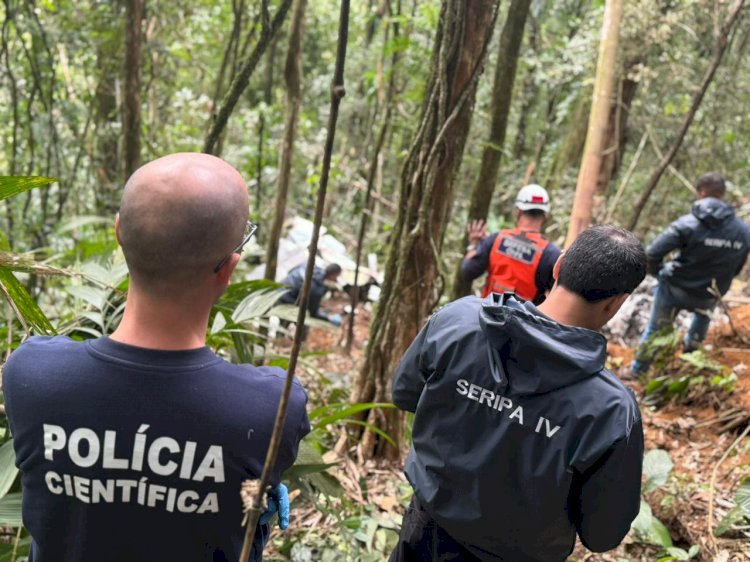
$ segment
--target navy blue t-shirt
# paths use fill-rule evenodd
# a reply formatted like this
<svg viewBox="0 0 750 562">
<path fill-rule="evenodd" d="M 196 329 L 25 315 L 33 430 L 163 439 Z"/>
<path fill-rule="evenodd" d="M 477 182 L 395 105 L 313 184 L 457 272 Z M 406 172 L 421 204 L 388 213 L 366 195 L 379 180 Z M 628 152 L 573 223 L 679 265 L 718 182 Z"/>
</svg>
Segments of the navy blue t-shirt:
<svg viewBox="0 0 750 562">
<path fill-rule="evenodd" d="M 33 538 L 31 562 L 226 562 L 238 560 L 244 534 L 240 487 L 243 480 L 260 477 L 286 373 L 279 369 L 229 364 L 206 347 L 182 351 L 162 351 L 129 346 L 105 337 L 80 343 L 65 337 L 33 337 L 18 348 L 5 365 L 3 377 L 5 401 L 23 485 L 23 521 Z M 279 483 L 282 472 L 294 463 L 300 439 L 310 431 L 304 388 L 295 380 L 278 459 L 270 483 Z M 260 560 L 269 529 L 264 525 L 256 536 L 252 560 Z"/>
</svg>

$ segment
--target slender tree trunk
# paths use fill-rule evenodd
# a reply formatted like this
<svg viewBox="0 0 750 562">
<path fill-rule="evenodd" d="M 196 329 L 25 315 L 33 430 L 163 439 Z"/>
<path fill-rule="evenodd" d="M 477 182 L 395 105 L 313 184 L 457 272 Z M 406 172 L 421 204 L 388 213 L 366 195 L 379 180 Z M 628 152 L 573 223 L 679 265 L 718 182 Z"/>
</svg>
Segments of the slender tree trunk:
<svg viewBox="0 0 750 562">
<path fill-rule="evenodd" d="M 266 71 L 264 87 L 264 102 L 265 106 L 260 113 L 258 129 L 257 161 L 256 180 L 256 200 L 254 205 L 255 209 L 260 210 L 262 206 L 263 192 L 263 172 L 265 164 L 264 148 L 265 140 L 266 113 L 270 110 L 273 100 L 274 69 L 276 50 L 276 41 L 274 38 L 271 42 L 266 63 Z"/>
<path fill-rule="evenodd" d="M 18 143 L 19 112 L 18 105 L 18 89 L 10 61 L 10 49 L 9 30 L 10 24 L 15 15 L 9 0 L 5 0 L 5 17 L 2 28 L 2 38 L 3 56 L 10 89 L 13 119 L 12 128 L 12 137 L 10 149 L 10 154 L 7 155 L 9 167 L 8 168 L 9 175 L 16 175 L 17 171 Z M 9 243 L 11 248 L 13 247 L 15 225 L 12 201 L 6 198 L 5 204 L 6 208 L 7 234 Z M 28 126 L 31 127 L 30 121 Z"/>
<path fill-rule="evenodd" d="M 123 148 L 124 176 L 129 176 L 140 166 L 141 140 L 141 84 L 142 62 L 142 23 L 145 13 L 145 0 L 126 0 L 126 9 L 125 53 L 123 105 L 123 129 L 124 141 Z"/>
<path fill-rule="evenodd" d="M 579 174 L 566 242 L 566 246 L 570 245 L 581 231 L 587 228 L 590 222 L 594 195 L 601 166 L 602 154 L 610 111 L 615 78 L 619 30 L 623 0 L 607 0 L 604 14 L 597 70 L 587 136 L 583 160 Z"/>
<path fill-rule="evenodd" d="M 488 140 L 483 150 L 479 176 L 471 192 L 467 221 L 480 220 L 486 221 L 491 200 L 493 195 L 504 144 L 516 73 L 518 57 L 531 0 L 512 0 L 509 8 L 507 17 L 501 33 L 493 87 L 492 105 L 493 111 Z M 471 282 L 464 279 L 461 270 L 460 261 L 455 271 L 452 295 L 452 301 L 469 293 L 471 289 Z M 461 245 L 462 253 L 468 242 L 468 234 L 465 232 Z"/>
<path fill-rule="evenodd" d="M 95 202 L 96 212 L 103 216 L 109 216 L 118 208 L 118 199 L 117 194 L 119 182 L 119 173 L 118 140 L 119 132 L 115 126 L 117 119 L 117 103 L 116 88 L 118 72 L 117 61 L 113 60 L 113 49 L 107 48 L 113 45 L 99 44 L 97 59 L 100 72 L 94 98 L 94 119 L 95 129 L 94 164 L 96 176 L 95 186 Z"/>
<path fill-rule="evenodd" d="M 385 112 L 370 162 L 367 178 L 367 188 L 363 210 L 361 214 L 356 249 L 354 281 L 351 296 L 351 313 L 348 320 L 347 332 L 345 349 L 347 353 L 351 353 L 354 335 L 355 314 L 360 301 L 359 286 L 359 276 L 365 233 L 369 216 L 372 210 L 372 192 L 374 188 L 380 160 L 380 155 L 386 139 L 391 120 L 395 83 L 396 69 L 398 62 L 398 50 L 394 49 L 391 57 L 390 74 L 387 87 L 383 101 Z M 393 39 L 396 40 L 399 36 L 399 19 L 401 15 L 401 0 L 397 0 L 396 14 L 393 23 Z M 388 34 L 386 29 L 386 43 L 388 43 Z"/>
<path fill-rule="evenodd" d="M 372 323 L 365 361 L 353 393 L 355 401 L 390 401 L 391 376 L 401 356 L 438 300 L 443 277 L 438 269 L 440 242 L 452 196 L 453 182 L 461 161 L 470 123 L 478 79 L 482 71 L 498 8 L 497 0 L 442 0 L 440 20 L 430 65 L 432 71 L 427 85 L 420 121 L 402 171 L 400 202 L 398 217 L 394 226 L 380 301 Z M 371 410 L 367 420 L 400 442 L 403 415 L 394 410 L 379 411 Z M 375 456 L 397 457 L 400 452 L 368 429 L 359 444 L 364 458 Z"/>
<path fill-rule="evenodd" d="M 636 205 L 628 227 L 630 231 L 634 229 L 646 204 L 656 187 L 663 174 L 670 165 L 681 145 L 688 130 L 720 64 L 729 43 L 729 36 L 738 20 L 745 0 L 737 0 L 729 10 L 728 16 L 721 28 L 714 51 L 714 55 L 697 90 L 693 96 L 690 108 L 672 144 L 649 179 Z"/>
<path fill-rule="evenodd" d="M 620 168 L 627 140 L 627 126 L 629 114 L 638 86 L 638 82 L 628 79 L 626 69 L 623 73 L 623 78 L 619 81 L 616 102 L 611 111 L 604 146 L 602 162 L 593 203 L 592 214 L 595 222 L 601 222 L 607 214 L 607 207 L 605 203 L 608 193 L 609 184 Z"/>
<path fill-rule="evenodd" d="M 292 163 L 299 111 L 301 104 L 301 57 L 304 28 L 304 18 L 307 0 L 295 0 L 290 32 L 285 68 L 286 100 L 285 127 L 280 152 L 279 174 L 274 219 L 268 236 L 266 257 L 265 278 L 271 280 L 275 280 L 276 275 L 279 241 L 285 215 L 290 180 L 292 169 Z"/>
<path fill-rule="evenodd" d="M 282 0 L 273 20 L 270 19 L 267 0 L 261 2 L 263 12 L 261 18 L 262 22 L 260 36 L 253 50 L 247 58 L 235 76 L 219 108 L 215 111 L 211 127 L 204 143 L 203 152 L 211 154 L 215 153 L 221 135 L 228 122 L 229 117 L 233 111 L 240 96 L 247 86 L 250 78 L 265 51 L 281 26 L 293 0 Z"/>
</svg>

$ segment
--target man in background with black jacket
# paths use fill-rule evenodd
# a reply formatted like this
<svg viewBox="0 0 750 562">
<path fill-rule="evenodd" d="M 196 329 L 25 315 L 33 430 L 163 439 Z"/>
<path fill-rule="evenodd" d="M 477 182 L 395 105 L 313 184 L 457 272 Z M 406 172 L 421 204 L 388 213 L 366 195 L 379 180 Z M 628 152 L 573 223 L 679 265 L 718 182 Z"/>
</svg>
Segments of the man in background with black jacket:
<svg viewBox="0 0 750 562">
<path fill-rule="evenodd" d="M 641 417 L 634 395 L 605 367 L 606 339 L 598 331 L 616 312 L 645 275 L 646 259 L 643 247 L 633 233 L 610 226 L 597 226 L 584 231 L 555 265 L 556 284 L 542 306 L 519 302 L 513 295 L 491 294 L 483 299 L 471 296 L 455 301 L 434 314 L 407 351 L 396 372 L 393 383 L 393 402 L 400 408 L 415 413 L 412 446 L 405 470 L 415 494 L 403 520 L 399 543 L 391 556 L 391 562 L 426 560 L 540 562 L 562 562 L 573 549 L 576 533 L 589 550 L 604 551 L 618 546 L 639 511 L 643 445 Z"/>
<path fill-rule="evenodd" d="M 648 351 L 645 344 L 654 333 L 665 328 L 671 328 L 678 312 L 683 309 L 693 312 L 693 319 L 683 342 L 683 349 L 688 352 L 693 350 L 705 339 L 710 322 L 710 314 L 720 298 L 729 290 L 733 277 L 739 274 L 746 262 L 750 245 L 750 225 L 736 217 L 732 206 L 723 200 L 726 190 L 724 179 L 718 172 L 709 172 L 699 179 L 696 188 L 698 200 L 692 206 L 691 213 L 681 217 L 670 225 L 647 249 L 648 272 L 659 280 L 648 326 L 642 337 L 641 345 L 631 368 L 633 374 L 645 372 L 649 366 Z M 676 249 L 679 253 L 674 259 L 663 264 L 664 257 Z"/>
<path fill-rule="evenodd" d="M 336 326 L 340 326 L 342 322 L 341 316 L 337 314 L 330 315 L 320 310 L 320 304 L 328 289 L 326 282 L 335 283 L 342 271 L 340 265 L 333 263 L 324 268 L 318 267 L 314 268 L 310 291 L 308 308 L 310 315 L 314 318 L 330 322 Z M 281 282 L 289 287 L 289 291 L 282 296 L 280 302 L 287 304 L 297 304 L 305 276 L 306 262 L 294 267 Z"/>
</svg>

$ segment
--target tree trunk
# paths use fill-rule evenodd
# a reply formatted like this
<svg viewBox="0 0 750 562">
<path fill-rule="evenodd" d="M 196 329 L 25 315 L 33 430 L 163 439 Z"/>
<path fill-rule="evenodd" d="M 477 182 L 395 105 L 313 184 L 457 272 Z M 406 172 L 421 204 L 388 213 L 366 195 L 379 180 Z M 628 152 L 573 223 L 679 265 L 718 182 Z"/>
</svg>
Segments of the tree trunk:
<svg viewBox="0 0 750 562">
<path fill-rule="evenodd" d="M 276 276 L 279 241 L 286 210 L 288 192 L 292 168 L 292 160 L 301 100 L 301 54 L 304 29 L 304 17 L 307 0 L 295 0 L 293 12 L 284 74 L 286 87 L 286 103 L 284 135 L 282 141 L 280 151 L 279 175 L 274 219 L 268 236 L 266 257 L 265 278 L 274 281 Z"/>
<path fill-rule="evenodd" d="M 276 49 L 276 41 L 272 40 L 269 48 L 269 52 L 266 64 L 266 71 L 264 87 L 264 108 L 260 113 L 258 129 L 256 184 L 256 199 L 253 207 L 260 213 L 263 197 L 263 173 L 265 161 L 264 153 L 265 137 L 266 113 L 270 110 L 273 100 L 274 68 Z M 265 235 L 258 240 L 265 240 Z"/>
<path fill-rule="evenodd" d="M 453 181 L 460 164 L 469 128 L 478 79 L 481 73 L 498 8 L 497 0 L 443 0 L 430 67 L 432 71 L 427 85 L 419 125 L 402 170 L 400 200 L 397 219 L 394 226 L 380 301 L 373 321 L 364 364 L 353 392 L 353 400 L 361 402 L 390 402 L 390 378 L 402 355 L 439 299 L 437 287 L 443 284 L 442 274 L 438 270 L 439 246 L 451 200 Z M 403 415 L 394 410 L 371 410 L 367 420 L 400 442 Z M 366 429 L 360 445 L 363 457 L 370 458 L 374 456 L 396 458 L 400 451 Z"/>
<path fill-rule="evenodd" d="M 639 83 L 627 78 L 627 69 L 623 74 L 623 78 L 619 81 L 616 102 L 611 111 L 604 146 L 603 157 L 595 194 L 592 212 L 595 222 L 600 222 L 605 218 L 607 211 L 605 203 L 608 193 L 608 187 L 612 178 L 616 175 L 621 165 L 627 139 L 627 124 L 630 111 Z"/>
<path fill-rule="evenodd" d="M 355 314 L 360 301 L 359 286 L 359 275 L 366 228 L 369 216 L 372 210 L 372 195 L 379 166 L 381 151 L 384 145 L 390 125 L 395 87 L 396 70 L 400 52 L 395 48 L 391 55 L 390 73 L 386 90 L 383 100 L 383 105 L 385 110 L 380 129 L 370 161 L 367 177 L 367 186 L 364 205 L 361 215 L 356 247 L 354 279 L 351 296 L 351 313 L 348 318 L 345 348 L 347 353 L 351 354 L 354 337 Z M 397 0 L 396 12 L 393 21 L 393 41 L 397 40 L 399 36 L 401 11 L 401 0 Z M 389 37 L 388 28 L 386 28 L 384 44 L 388 44 Z M 381 60 L 381 68 L 385 66 L 385 61 Z"/>
<path fill-rule="evenodd" d="M 504 144 L 516 73 L 518 57 L 531 0 L 512 0 L 499 42 L 499 51 L 495 71 L 492 101 L 493 110 L 489 138 L 483 150 L 479 176 L 471 193 L 467 221 L 478 220 L 486 221 L 491 200 L 493 195 Z M 455 272 L 452 294 L 452 300 L 462 297 L 470 292 L 472 282 L 463 280 L 460 261 Z M 469 242 L 468 233 L 464 233 L 461 248 L 462 253 Z"/>
<path fill-rule="evenodd" d="M 123 106 L 123 129 L 124 141 L 123 150 L 124 174 L 127 178 L 140 166 L 141 141 L 140 137 L 141 129 L 141 96 L 142 26 L 145 10 L 145 0 L 126 0 L 126 9 L 125 52 Z"/>
<path fill-rule="evenodd" d="M 729 43 L 729 35 L 737 21 L 745 0 L 737 0 L 729 10 L 729 14 L 720 31 L 715 48 L 713 58 L 697 90 L 693 96 L 690 108 L 679 130 L 675 139 L 651 176 L 635 207 L 628 229 L 634 229 L 647 202 L 657 185 L 661 177 L 670 165 L 680 147 L 720 63 Z"/>
<path fill-rule="evenodd" d="M 109 216 L 115 212 L 119 204 L 117 195 L 119 183 L 118 170 L 118 142 L 119 132 L 115 126 L 117 121 L 117 104 L 116 87 L 118 71 L 116 61 L 113 61 L 113 52 L 104 48 L 109 45 L 100 45 L 97 56 L 98 65 L 100 72 L 94 99 L 95 144 L 93 158 L 96 173 L 95 204 L 97 213 L 103 216 Z"/>
<path fill-rule="evenodd" d="M 619 30 L 623 0 L 607 0 L 604 14 L 596 76 L 584 155 L 577 183 L 575 197 L 566 240 L 566 247 L 572 243 L 580 232 L 588 227 L 590 222 L 594 195 L 601 165 L 606 131 L 610 113 L 612 94 L 615 79 Z"/>
</svg>

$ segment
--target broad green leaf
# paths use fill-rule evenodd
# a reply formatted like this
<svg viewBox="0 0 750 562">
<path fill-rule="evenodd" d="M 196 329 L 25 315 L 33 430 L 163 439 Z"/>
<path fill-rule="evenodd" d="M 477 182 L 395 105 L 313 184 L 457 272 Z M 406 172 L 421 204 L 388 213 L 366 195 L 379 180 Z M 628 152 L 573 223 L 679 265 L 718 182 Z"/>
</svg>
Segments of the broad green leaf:
<svg viewBox="0 0 750 562">
<path fill-rule="evenodd" d="M 78 286 L 71 286 L 67 287 L 67 292 L 73 296 L 82 300 L 89 304 L 98 310 L 102 310 L 106 302 L 106 298 L 107 294 L 105 290 L 85 285 Z"/>
<path fill-rule="evenodd" d="M 334 413 L 321 418 L 317 421 L 313 427 L 316 429 L 322 428 L 329 424 L 348 417 L 360 412 L 374 408 L 395 408 L 395 405 L 388 403 L 357 403 L 352 405 L 340 404 L 342 409 Z M 313 420 L 322 413 L 319 408 L 310 413 L 310 419 Z"/>
<path fill-rule="evenodd" d="M 38 334 L 43 335 L 52 334 L 56 333 L 50 322 L 23 286 L 8 268 L 0 266 L 0 284 L 4 292 L 14 305 L 14 309 L 24 322 Z"/>
<path fill-rule="evenodd" d="M 0 176 L 0 200 L 5 199 L 24 192 L 37 187 L 43 187 L 58 181 L 57 179 L 48 177 L 36 176 Z"/>
<path fill-rule="evenodd" d="M 268 316 L 276 316 L 282 320 L 290 322 L 297 322 L 299 307 L 292 304 L 278 304 L 269 310 Z M 314 318 L 308 313 L 305 319 L 305 325 L 310 327 L 332 329 L 334 328 L 333 324 L 324 320 Z"/>
<path fill-rule="evenodd" d="M 645 456 L 643 463 L 643 472 L 647 479 L 642 493 L 646 493 L 660 487 L 665 484 L 674 466 L 671 459 L 666 451 L 659 449 L 649 451 Z"/>
<path fill-rule="evenodd" d="M 13 446 L 13 440 L 10 439 L 0 447 L 0 498 L 4 497 L 8 492 L 12 486 L 18 473 L 15 463 L 16 459 Z"/>
<path fill-rule="evenodd" d="M 631 527 L 636 533 L 639 539 L 650 544 L 658 545 L 664 548 L 668 548 L 673 546 L 672 540 L 668 530 L 653 514 L 651 509 L 647 502 L 641 499 L 639 514 L 632 523 Z"/>
<path fill-rule="evenodd" d="M 240 323 L 244 322 L 268 315 L 268 311 L 275 305 L 278 300 L 286 291 L 286 289 L 272 289 L 270 290 L 264 290 L 252 293 L 243 299 L 232 314 L 232 320 L 236 323 Z"/>
<path fill-rule="evenodd" d="M 741 509 L 746 518 L 750 518 L 750 477 L 743 479 L 735 494 L 734 500 Z"/>
<path fill-rule="evenodd" d="M 221 312 L 217 312 L 214 318 L 214 320 L 210 329 L 210 334 L 213 335 L 221 331 L 226 325 L 226 320 L 224 316 Z"/>
<path fill-rule="evenodd" d="M 9 494 L 0 499 L 0 525 L 10 527 L 18 527 L 22 525 L 22 495 L 20 492 Z"/>
<path fill-rule="evenodd" d="M 690 557 L 688 552 L 681 548 L 677 547 L 670 547 L 665 550 L 670 554 L 670 556 L 676 560 L 688 560 Z"/>
<path fill-rule="evenodd" d="M 735 525 L 746 518 L 740 506 L 734 506 L 723 518 L 716 527 L 714 534 L 719 537 L 731 529 Z"/>
<path fill-rule="evenodd" d="M 688 558 L 692 558 L 696 556 L 700 551 L 700 549 L 701 549 L 699 545 L 692 545 L 689 550 L 688 553 Z"/>
</svg>

